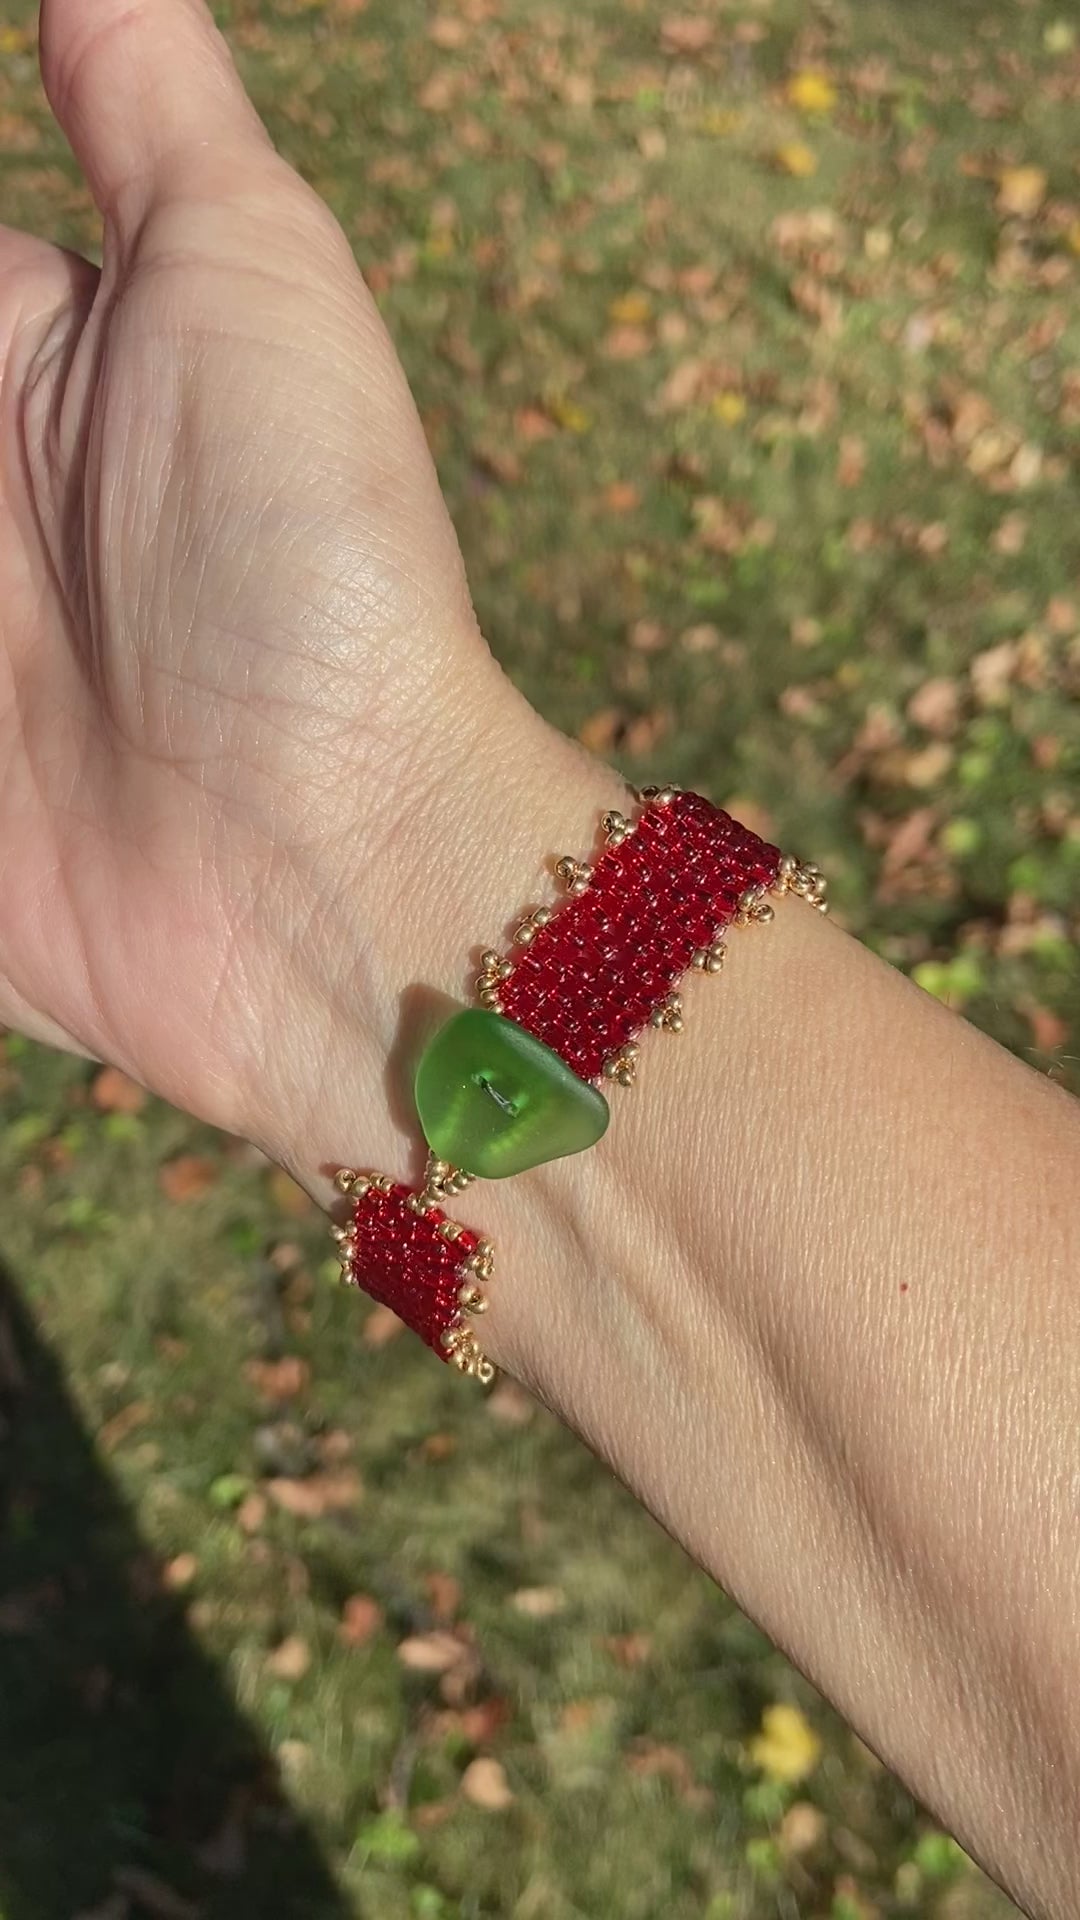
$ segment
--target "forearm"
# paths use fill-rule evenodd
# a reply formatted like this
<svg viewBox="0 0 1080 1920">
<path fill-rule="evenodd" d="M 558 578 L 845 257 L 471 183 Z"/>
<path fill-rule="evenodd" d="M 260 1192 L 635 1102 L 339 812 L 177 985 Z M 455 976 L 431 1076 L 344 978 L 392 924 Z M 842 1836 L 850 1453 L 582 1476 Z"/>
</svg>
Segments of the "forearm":
<svg viewBox="0 0 1080 1920">
<path fill-rule="evenodd" d="M 689 983 L 685 1035 L 650 1043 L 639 1085 L 615 1117 L 608 1151 L 537 1174 L 528 1201 L 537 1239 L 528 1245 L 525 1202 L 500 1189 L 483 1212 L 499 1243 L 503 1274 L 484 1336 L 494 1355 L 524 1375 L 618 1470 L 644 1502 L 785 1649 L 970 1848 L 1037 1912 L 1074 1914 L 1080 1885 L 1075 1816 L 1080 1789 L 1075 1417 L 1080 1381 L 1073 1300 L 1080 1244 L 1076 1189 L 1080 1126 L 1074 1105 L 793 901 L 770 929 L 733 936 L 723 980 Z"/>
<path fill-rule="evenodd" d="M 723 978 L 688 982 L 685 1034 L 648 1036 L 637 1090 L 614 1089 L 612 1130 L 596 1151 L 469 1192 L 457 1212 L 496 1240 L 499 1266 L 484 1338 L 492 1357 L 526 1379 L 617 1469 L 643 1501 L 811 1676 L 904 1778 L 1035 1913 L 1072 1914 L 1080 1888 L 1073 1813 L 1080 1791 L 1080 1747 L 1072 1708 L 1079 1677 L 1075 1416 L 1080 1378 L 1072 1295 L 1080 1248 L 1080 1117 L 1072 1103 L 802 906 L 784 901 L 771 928 L 737 931 Z M 483 797 L 445 805 L 459 867 L 426 889 L 404 855 L 395 887 L 428 906 L 399 913 L 396 937 L 372 976 L 388 1052 L 407 1062 L 402 1040 L 431 1014 L 430 993 L 462 994 L 468 958 L 544 887 L 527 851 L 585 849 L 598 806 L 620 802 L 617 779 L 526 728 L 529 748 L 491 746 Z M 351 1048 L 347 1016 L 335 1028 L 335 1075 L 319 1110 L 294 1112 L 269 1144 L 317 1188 L 334 1161 L 351 1159 L 415 1176 L 404 1096 L 396 1121 L 382 1115 L 382 1066 L 368 1040 Z"/>
</svg>

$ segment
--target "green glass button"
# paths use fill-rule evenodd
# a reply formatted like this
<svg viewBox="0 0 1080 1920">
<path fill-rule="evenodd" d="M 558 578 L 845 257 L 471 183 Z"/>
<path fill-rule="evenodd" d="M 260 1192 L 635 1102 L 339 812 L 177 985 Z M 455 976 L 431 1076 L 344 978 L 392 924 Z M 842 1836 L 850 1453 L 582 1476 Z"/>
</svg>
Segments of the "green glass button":
<svg viewBox="0 0 1080 1920">
<path fill-rule="evenodd" d="M 433 1153 L 453 1166 L 486 1179 L 500 1179 L 588 1148 L 602 1137 L 610 1120 L 607 1102 L 596 1089 L 579 1078 L 554 1051 L 512 1021 L 486 1009 L 465 1009 L 453 1017 L 431 1040 L 418 1065 L 414 1094 L 423 1131 Z"/>
</svg>

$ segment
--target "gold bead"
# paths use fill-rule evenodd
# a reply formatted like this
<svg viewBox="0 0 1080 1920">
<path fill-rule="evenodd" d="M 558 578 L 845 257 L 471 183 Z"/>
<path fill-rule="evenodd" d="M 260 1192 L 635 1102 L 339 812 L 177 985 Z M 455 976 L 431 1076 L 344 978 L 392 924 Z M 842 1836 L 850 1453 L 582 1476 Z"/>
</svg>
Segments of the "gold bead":
<svg viewBox="0 0 1080 1920">
<path fill-rule="evenodd" d="M 486 949 L 481 956 L 481 964 L 484 969 L 489 971 L 495 969 L 499 965 L 500 959 L 499 953 L 493 949 Z"/>
<path fill-rule="evenodd" d="M 513 938 L 515 944 L 522 946 L 529 946 L 534 939 L 537 930 L 531 922 L 527 921 L 519 925 L 514 931 Z"/>
<path fill-rule="evenodd" d="M 500 1007 L 499 995 L 496 989 L 492 987 L 485 987 L 480 991 L 478 998 L 483 1006 L 492 1010 L 499 1011 Z"/>
<path fill-rule="evenodd" d="M 672 786 L 665 786 L 654 793 L 654 803 L 659 806 L 666 807 L 672 803 L 679 789 Z"/>
<path fill-rule="evenodd" d="M 339 1243 L 342 1243 L 351 1237 L 351 1229 L 338 1225 L 333 1225 L 330 1230 L 332 1238 Z"/>
<path fill-rule="evenodd" d="M 754 918 L 758 923 L 763 925 L 771 923 L 775 918 L 775 909 L 768 902 L 760 902 L 754 911 Z"/>
<path fill-rule="evenodd" d="M 555 875 L 560 879 L 568 883 L 574 878 L 577 870 L 577 861 L 573 856 L 563 855 L 556 861 L 554 869 Z"/>
<path fill-rule="evenodd" d="M 485 1386 L 489 1386 L 495 1378 L 495 1369 L 493 1364 L 485 1358 L 480 1361 L 477 1367 L 477 1379 Z"/>
<path fill-rule="evenodd" d="M 706 974 L 715 976 L 722 971 L 724 962 L 722 956 L 710 952 L 706 957 L 704 968 Z"/>
<path fill-rule="evenodd" d="M 456 1241 L 460 1236 L 463 1230 L 459 1224 L 446 1218 L 441 1224 L 439 1230 L 442 1237 L 448 1241 Z"/>
<path fill-rule="evenodd" d="M 671 1016 L 667 1023 L 667 1030 L 676 1035 L 684 1031 L 684 1021 L 682 1016 L 676 1013 Z"/>
<path fill-rule="evenodd" d="M 341 1168 L 335 1173 L 333 1183 L 336 1189 L 342 1193 L 348 1193 L 358 1175 L 353 1170 L 346 1168 Z"/>
<path fill-rule="evenodd" d="M 617 1070 L 615 1076 L 617 1083 L 624 1087 L 631 1087 L 634 1083 L 634 1077 L 629 1067 L 621 1066 Z"/>
<path fill-rule="evenodd" d="M 705 949 L 698 949 L 693 953 L 691 962 L 692 966 L 695 970 L 704 971 L 707 965 L 709 957 L 709 952 Z"/>
<path fill-rule="evenodd" d="M 482 1238 L 478 1243 L 476 1250 L 478 1257 L 488 1260 L 493 1258 L 495 1251 L 494 1244 L 490 1241 Z"/>
<path fill-rule="evenodd" d="M 496 971 L 496 977 L 501 980 L 508 979 L 512 974 L 514 970 L 512 961 L 508 959 L 501 961 Z"/>
<path fill-rule="evenodd" d="M 655 1010 L 651 1016 L 650 1023 L 653 1028 L 658 1029 L 662 1029 L 667 1023 L 667 1011 L 662 1007 Z"/>
</svg>

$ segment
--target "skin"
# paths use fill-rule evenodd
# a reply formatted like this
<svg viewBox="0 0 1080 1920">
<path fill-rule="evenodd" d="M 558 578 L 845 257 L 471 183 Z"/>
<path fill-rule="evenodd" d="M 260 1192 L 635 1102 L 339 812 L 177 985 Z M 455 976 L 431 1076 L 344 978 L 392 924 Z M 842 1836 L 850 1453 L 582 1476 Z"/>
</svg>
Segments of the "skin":
<svg viewBox="0 0 1080 1920">
<path fill-rule="evenodd" d="M 551 732 L 510 690 L 484 647 L 419 420 L 377 311 L 330 214 L 272 151 L 200 0 L 46 0 L 40 27 L 45 87 L 105 215 L 103 272 L 22 233 L 0 232 L 0 1021 L 110 1063 L 202 1118 L 255 1140 L 329 1203 L 331 1170 L 345 1161 L 416 1174 L 416 1137 L 394 1072 L 423 995 L 463 995 L 474 955 L 540 887 L 543 854 L 589 848 L 598 809 L 626 802 L 620 780 Z M 641 1089 L 619 1103 L 609 1136 L 595 1152 L 471 1194 L 461 1215 L 497 1240 L 500 1266 L 484 1344 L 574 1425 L 1032 1914 L 1062 1920 L 1080 1908 L 1076 1424 L 1080 1371 L 1072 1298 L 1080 1255 L 1078 1108 L 795 901 L 783 901 L 773 928 L 741 932 L 722 981 L 691 980 L 684 1037 L 649 1036 Z"/>
</svg>

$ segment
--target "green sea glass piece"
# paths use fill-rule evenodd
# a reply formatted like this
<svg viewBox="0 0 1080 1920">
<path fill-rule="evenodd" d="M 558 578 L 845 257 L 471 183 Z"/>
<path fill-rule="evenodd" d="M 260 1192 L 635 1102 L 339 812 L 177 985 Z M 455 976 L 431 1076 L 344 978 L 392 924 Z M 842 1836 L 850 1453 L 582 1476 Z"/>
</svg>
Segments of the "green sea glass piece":
<svg viewBox="0 0 1080 1920">
<path fill-rule="evenodd" d="M 424 1052 L 416 1072 L 415 1097 L 422 1129 L 432 1152 L 455 1167 L 486 1179 L 501 1179 L 590 1147 L 604 1135 L 610 1118 L 607 1102 L 596 1089 L 578 1077 L 555 1052 L 517 1024 L 488 1009 L 464 1009 L 438 1031 Z"/>
</svg>

